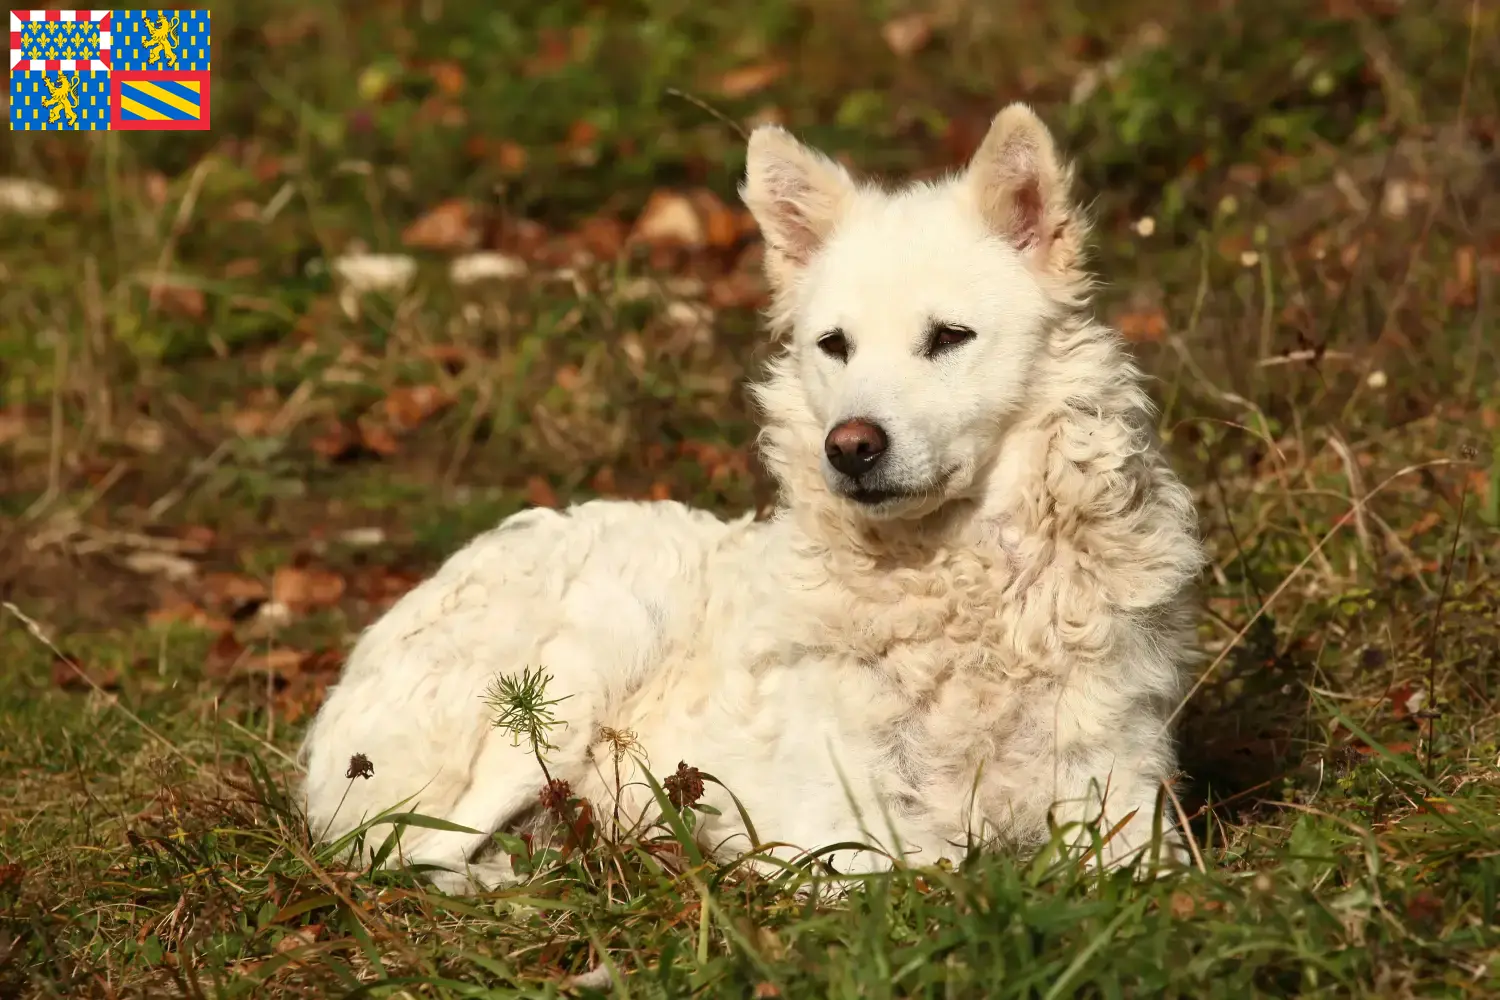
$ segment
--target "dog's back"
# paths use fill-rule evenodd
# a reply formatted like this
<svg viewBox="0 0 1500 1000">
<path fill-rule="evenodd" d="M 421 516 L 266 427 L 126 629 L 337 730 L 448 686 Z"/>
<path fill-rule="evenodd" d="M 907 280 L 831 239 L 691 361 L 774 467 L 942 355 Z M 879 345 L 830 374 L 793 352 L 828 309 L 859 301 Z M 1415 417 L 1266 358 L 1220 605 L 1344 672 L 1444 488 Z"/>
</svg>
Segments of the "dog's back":
<svg viewBox="0 0 1500 1000">
<path fill-rule="evenodd" d="M 638 685 L 668 634 L 689 626 L 704 595 L 701 578 L 708 553 L 742 526 L 678 504 L 595 501 L 564 512 L 536 510 L 515 515 L 467 545 L 360 637 L 336 686 L 332 688 L 304 742 L 308 817 L 314 833 L 333 838 L 411 797 L 403 808 L 447 818 L 473 783 L 485 743 L 511 740 L 492 729 L 493 712 L 480 697 L 495 677 L 515 674 L 528 666 L 550 673 L 547 698 L 567 698 L 567 717 L 585 720 Z M 349 758 L 359 752 L 372 761 L 374 776 L 360 781 L 347 775 Z M 557 736 L 566 745 L 594 739 L 589 727 L 576 725 Z M 425 831 L 411 829 L 406 846 L 414 850 Z M 520 752 L 515 765 L 535 772 L 536 764 Z"/>
</svg>

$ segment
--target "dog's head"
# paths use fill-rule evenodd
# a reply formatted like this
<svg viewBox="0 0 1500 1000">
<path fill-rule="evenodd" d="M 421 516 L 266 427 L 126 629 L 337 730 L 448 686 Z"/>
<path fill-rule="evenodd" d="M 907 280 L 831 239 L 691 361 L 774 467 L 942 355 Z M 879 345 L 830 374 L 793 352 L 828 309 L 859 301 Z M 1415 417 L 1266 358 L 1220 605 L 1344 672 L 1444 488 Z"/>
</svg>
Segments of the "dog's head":
<svg viewBox="0 0 1500 1000">
<path fill-rule="evenodd" d="M 843 168 L 776 127 L 760 127 L 750 136 L 743 196 L 766 240 L 766 267 L 773 293 L 772 323 L 788 341 L 773 384 L 760 392 L 772 419 L 795 424 L 800 440 L 780 444 L 818 466 L 826 488 L 866 517 L 916 517 L 976 489 L 976 480 L 1027 397 L 1029 377 L 1051 324 L 1083 295 L 1087 282 L 1079 266 L 1083 227 L 1068 197 L 1068 178 L 1045 124 L 1028 108 L 1017 103 L 1000 112 L 966 170 L 938 184 L 916 184 L 894 192 L 855 182 Z M 792 422 L 777 408 L 802 410 Z"/>
</svg>

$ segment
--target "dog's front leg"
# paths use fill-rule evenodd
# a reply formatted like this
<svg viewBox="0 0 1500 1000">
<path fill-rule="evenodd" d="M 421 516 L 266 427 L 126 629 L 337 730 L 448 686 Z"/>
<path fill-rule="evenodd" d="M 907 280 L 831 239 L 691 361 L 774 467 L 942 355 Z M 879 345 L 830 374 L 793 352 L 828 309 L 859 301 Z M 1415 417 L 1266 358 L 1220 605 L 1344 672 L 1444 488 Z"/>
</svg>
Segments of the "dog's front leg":
<svg viewBox="0 0 1500 1000">
<path fill-rule="evenodd" d="M 424 876 L 442 891 L 455 894 L 472 891 L 474 882 L 484 889 L 495 888 L 515 877 L 502 856 L 472 862 L 476 854 L 489 845 L 494 834 L 536 802 L 543 779 L 527 747 L 516 746 L 504 732 L 490 731 L 475 762 L 469 787 L 443 819 L 477 832 L 423 829 L 401 853 L 400 860 L 409 865 L 433 865 L 443 869 L 427 872 Z"/>
<path fill-rule="evenodd" d="M 1140 864 L 1143 874 L 1155 863 L 1171 866 L 1185 865 L 1190 859 L 1162 776 L 1163 768 L 1128 765 L 1115 755 L 1103 750 L 1091 756 L 1093 766 L 1075 769 L 1064 781 L 1051 811 L 1054 822 L 1065 829 L 1068 845 L 1086 850 L 1098 846 L 1098 859 L 1107 869 Z"/>
</svg>

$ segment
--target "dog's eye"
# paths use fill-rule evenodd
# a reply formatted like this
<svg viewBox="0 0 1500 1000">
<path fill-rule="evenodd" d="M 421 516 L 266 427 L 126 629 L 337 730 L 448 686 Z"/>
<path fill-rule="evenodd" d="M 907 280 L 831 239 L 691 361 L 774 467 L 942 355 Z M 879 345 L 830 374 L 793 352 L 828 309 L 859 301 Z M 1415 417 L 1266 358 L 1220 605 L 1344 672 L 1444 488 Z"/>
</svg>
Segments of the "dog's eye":
<svg viewBox="0 0 1500 1000">
<path fill-rule="evenodd" d="M 819 338 L 817 345 L 822 352 L 831 357 L 841 361 L 847 361 L 848 355 L 848 344 L 845 336 L 841 330 L 833 330 Z"/>
<path fill-rule="evenodd" d="M 965 327 L 949 324 L 935 324 L 931 329 L 927 352 L 928 358 L 947 350 L 956 347 L 971 340 L 975 337 L 974 331 Z"/>
</svg>

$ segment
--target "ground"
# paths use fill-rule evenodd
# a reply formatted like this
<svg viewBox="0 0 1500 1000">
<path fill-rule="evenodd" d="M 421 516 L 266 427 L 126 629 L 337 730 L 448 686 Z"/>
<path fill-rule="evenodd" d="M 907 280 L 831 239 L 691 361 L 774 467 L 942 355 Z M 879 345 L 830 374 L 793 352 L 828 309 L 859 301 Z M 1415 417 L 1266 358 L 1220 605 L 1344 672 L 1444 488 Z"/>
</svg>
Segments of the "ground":
<svg viewBox="0 0 1500 1000">
<path fill-rule="evenodd" d="M 0 996 L 521 996 L 988 997 L 1493 996 L 1500 963 L 1500 356 L 1494 329 L 1500 282 L 1500 15 L 1479 0 L 1221 0 L 1215 3 L 764 0 L 759 4 L 250 1 L 213 9 L 212 131 L 14 137 L 0 151 L 0 794 Z M 1202 659 L 1181 714 L 1181 811 L 1191 818 L 1197 870 L 1172 879 L 1105 876 L 1077 857 L 976 858 L 959 870 L 900 871 L 837 903 L 810 903 L 774 880 L 700 863 L 674 806 L 658 830 L 545 859 L 527 887 L 461 901 L 425 891 L 410 876 L 350 870 L 286 802 L 297 736 L 357 630 L 468 536 L 518 508 L 597 496 L 670 496 L 728 512 L 769 502 L 742 384 L 766 355 L 756 236 L 735 198 L 747 123 L 778 119 L 863 170 L 903 178 L 952 168 L 976 145 L 990 113 L 1018 97 L 1035 103 L 1073 157 L 1094 219 L 1100 310 L 1130 338 L 1152 382 L 1173 463 L 1195 487 L 1213 560 L 1203 582 Z M 411 280 L 361 294 L 347 286 L 362 250 L 414 261 Z M 503 275 L 473 282 L 474 253 Z"/>
</svg>

